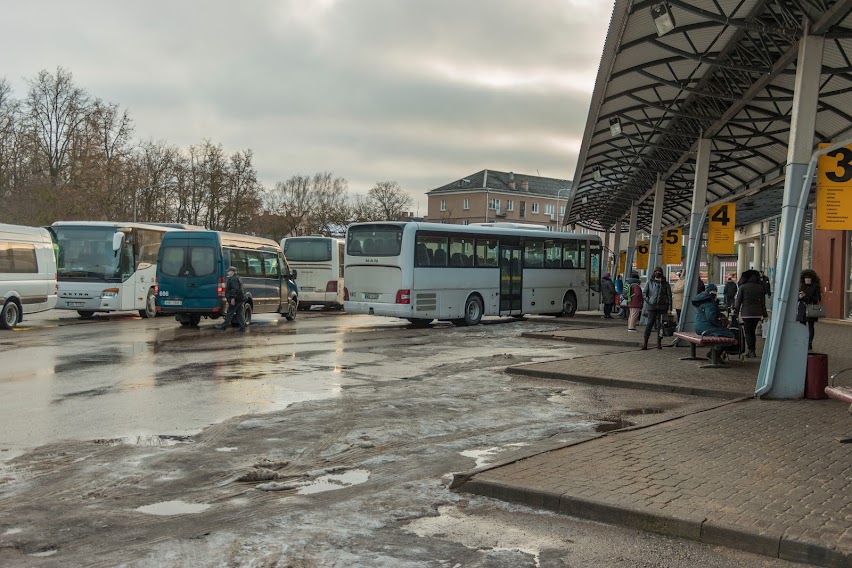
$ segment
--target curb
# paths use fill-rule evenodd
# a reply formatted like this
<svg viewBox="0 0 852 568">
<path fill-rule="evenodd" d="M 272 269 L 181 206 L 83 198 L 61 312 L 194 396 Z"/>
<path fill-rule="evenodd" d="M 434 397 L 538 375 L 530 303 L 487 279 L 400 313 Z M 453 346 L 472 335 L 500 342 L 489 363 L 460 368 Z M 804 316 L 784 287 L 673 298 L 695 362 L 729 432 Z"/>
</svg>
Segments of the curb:
<svg viewBox="0 0 852 568">
<path fill-rule="evenodd" d="M 663 392 L 667 392 L 695 396 L 728 399 L 750 397 L 750 393 L 720 389 L 713 389 L 701 387 L 695 387 L 646 382 L 605 377 L 599 377 L 558 372 L 544 371 L 526 368 L 523 366 L 507 367 L 506 372 L 512 375 L 570 381 L 594 385 Z"/>
<path fill-rule="evenodd" d="M 642 346 L 639 342 L 622 340 L 606 339 L 598 339 L 585 337 L 567 336 L 561 336 L 554 333 L 538 332 L 522 332 L 521 337 L 537 339 L 554 340 L 582 344 L 592 344 L 622 347 L 632 347 L 637 349 Z"/>
</svg>

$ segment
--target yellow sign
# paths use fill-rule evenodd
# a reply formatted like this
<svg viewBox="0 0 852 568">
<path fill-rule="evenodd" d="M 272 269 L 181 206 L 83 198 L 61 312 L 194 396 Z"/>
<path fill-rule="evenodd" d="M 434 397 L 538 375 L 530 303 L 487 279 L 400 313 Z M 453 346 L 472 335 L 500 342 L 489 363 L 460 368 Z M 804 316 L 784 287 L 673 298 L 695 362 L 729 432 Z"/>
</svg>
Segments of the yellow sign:
<svg viewBox="0 0 852 568">
<path fill-rule="evenodd" d="M 735 235 L 735 211 L 736 207 L 734 203 L 722 203 L 709 208 L 708 215 L 709 219 L 708 224 L 708 254 L 727 255 L 732 255 L 735 251 L 735 245 L 734 241 Z"/>
<path fill-rule="evenodd" d="M 649 241 L 645 240 L 643 241 L 637 241 L 636 246 L 636 253 L 635 251 L 637 269 L 641 270 L 644 269 L 648 270 L 649 254 L 650 247 L 649 245 Z"/>
<path fill-rule="evenodd" d="M 818 161 L 816 212 L 816 228 L 822 230 L 852 230 L 852 144 L 821 156 Z M 829 144 L 819 144 L 820 149 L 829 146 Z"/>
<path fill-rule="evenodd" d="M 666 230 L 662 237 L 662 263 L 669 265 L 678 265 L 682 263 L 682 229 L 680 228 Z"/>
<path fill-rule="evenodd" d="M 617 267 L 616 274 L 625 274 L 626 256 L 626 251 L 621 251 L 619 254 L 618 264 Z"/>
</svg>

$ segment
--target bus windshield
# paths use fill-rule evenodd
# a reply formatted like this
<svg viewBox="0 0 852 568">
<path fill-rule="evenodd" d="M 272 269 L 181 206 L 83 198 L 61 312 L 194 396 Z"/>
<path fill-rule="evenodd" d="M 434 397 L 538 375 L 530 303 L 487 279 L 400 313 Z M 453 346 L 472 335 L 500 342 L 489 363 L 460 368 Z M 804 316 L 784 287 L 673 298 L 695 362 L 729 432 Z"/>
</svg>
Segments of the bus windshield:
<svg viewBox="0 0 852 568">
<path fill-rule="evenodd" d="M 380 225 L 360 225 L 351 227 L 347 233 L 347 253 L 351 256 L 396 256 L 400 255 L 403 227 L 394 225 Z"/>
<path fill-rule="evenodd" d="M 120 282 L 132 273 L 133 261 L 132 248 L 127 246 L 116 252 L 113 248 L 113 236 L 117 230 L 113 227 L 83 227 L 59 226 L 53 228 L 60 251 L 57 268 L 58 280 L 84 278 L 101 280 L 111 282 Z"/>
<path fill-rule="evenodd" d="M 332 239 L 324 238 L 289 238 L 284 241 L 284 248 L 283 250 L 288 262 L 327 262 L 332 260 Z"/>
</svg>

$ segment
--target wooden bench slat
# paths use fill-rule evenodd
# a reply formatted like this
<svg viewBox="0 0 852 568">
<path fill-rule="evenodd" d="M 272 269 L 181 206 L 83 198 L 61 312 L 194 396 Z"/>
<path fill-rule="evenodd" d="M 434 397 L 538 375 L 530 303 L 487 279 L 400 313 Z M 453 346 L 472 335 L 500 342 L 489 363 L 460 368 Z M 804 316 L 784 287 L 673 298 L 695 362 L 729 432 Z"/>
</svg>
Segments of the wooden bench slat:
<svg viewBox="0 0 852 568">
<path fill-rule="evenodd" d="M 738 343 L 738 339 L 734 338 L 711 336 L 705 336 L 694 333 L 680 332 L 675 332 L 674 337 L 682 339 L 688 342 L 693 343 L 699 346 L 712 345 L 734 345 Z"/>
<path fill-rule="evenodd" d="M 846 386 L 828 386 L 830 387 L 825 387 L 824 391 L 827 396 L 843 401 L 847 402 L 852 403 L 852 387 Z"/>
</svg>

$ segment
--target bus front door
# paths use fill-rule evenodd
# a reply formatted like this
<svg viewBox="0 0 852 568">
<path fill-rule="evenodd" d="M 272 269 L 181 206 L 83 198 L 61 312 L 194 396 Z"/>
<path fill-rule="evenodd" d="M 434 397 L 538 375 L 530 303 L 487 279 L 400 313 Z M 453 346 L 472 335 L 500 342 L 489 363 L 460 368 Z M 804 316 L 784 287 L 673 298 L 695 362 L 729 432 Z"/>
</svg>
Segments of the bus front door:
<svg viewBox="0 0 852 568">
<path fill-rule="evenodd" d="M 517 315 L 521 313 L 522 303 L 522 282 L 521 247 L 511 247 L 501 246 L 500 253 L 500 315 Z"/>
</svg>

